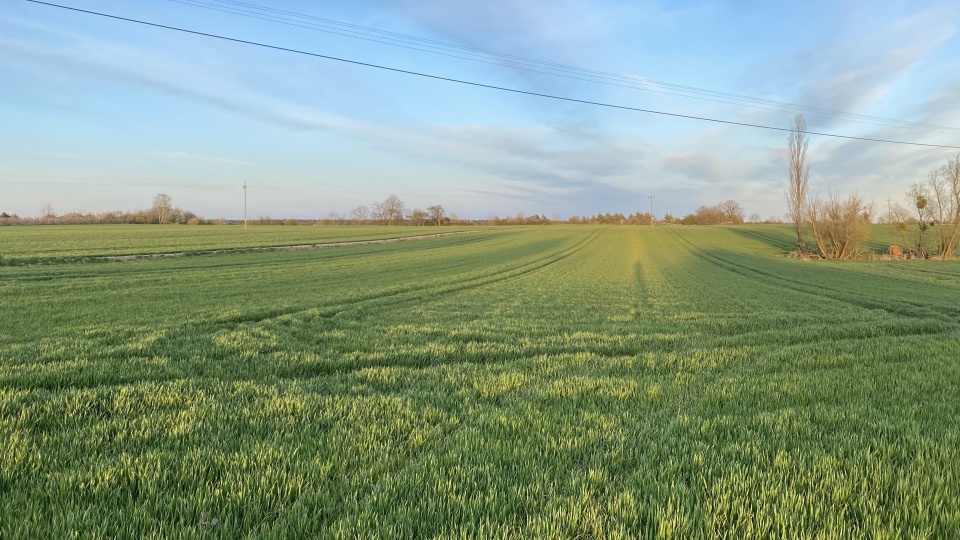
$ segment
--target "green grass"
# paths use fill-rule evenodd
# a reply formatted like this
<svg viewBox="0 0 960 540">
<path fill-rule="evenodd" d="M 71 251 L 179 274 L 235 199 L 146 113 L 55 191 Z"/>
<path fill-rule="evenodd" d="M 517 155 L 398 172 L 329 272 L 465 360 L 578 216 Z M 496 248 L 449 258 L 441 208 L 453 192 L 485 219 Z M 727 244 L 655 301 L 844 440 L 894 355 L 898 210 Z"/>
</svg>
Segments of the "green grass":
<svg viewBox="0 0 960 540">
<path fill-rule="evenodd" d="M 960 263 L 947 261 L 802 262 L 781 256 L 790 246 L 790 227 L 615 227 L 553 226 L 487 230 L 476 234 L 329 250 L 239 253 L 101 264 L 69 263 L 0 267 L 0 537 L 273 537 L 378 537 L 950 538 L 960 529 Z"/>
<path fill-rule="evenodd" d="M 84 259 L 131 255 L 177 253 L 194 254 L 217 250 L 241 250 L 255 248 L 386 239 L 473 230 L 477 227 L 400 227 L 366 226 L 251 226 L 246 230 L 240 226 L 85 225 L 81 226 L 64 226 L 0 227 L 0 264 L 23 264 L 80 262 Z"/>
</svg>

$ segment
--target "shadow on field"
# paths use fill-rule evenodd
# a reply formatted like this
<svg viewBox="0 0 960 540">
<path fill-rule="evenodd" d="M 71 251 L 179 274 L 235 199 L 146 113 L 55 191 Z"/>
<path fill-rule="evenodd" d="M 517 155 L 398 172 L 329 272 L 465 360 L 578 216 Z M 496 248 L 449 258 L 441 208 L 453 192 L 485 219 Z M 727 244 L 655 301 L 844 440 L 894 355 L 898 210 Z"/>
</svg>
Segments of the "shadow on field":
<svg viewBox="0 0 960 540">
<path fill-rule="evenodd" d="M 742 237 L 765 244 L 787 253 L 796 247 L 796 238 L 793 231 L 782 225 L 755 225 L 735 227 L 728 228 L 729 231 Z"/>
<path fill-rule="evenodd" d="M 796 248 L 796 237 L 792 224 L 759 224 L 733 227 L 727 229 L 742 237 L 761 242 L 769 246 L 774 247 L 786 253 Z M 904 248 L 904 241 L 894 233 L 889 225 L 874 224 L 871 228 L 867 237 L 862 242 L 860 247 L 866 255 L 886 254 L 890 245 L 897 245 Z M 809 234 L 805 232 L 804 237 L 808 245 L 812 242 L 809 238 Z"/>
</svg>

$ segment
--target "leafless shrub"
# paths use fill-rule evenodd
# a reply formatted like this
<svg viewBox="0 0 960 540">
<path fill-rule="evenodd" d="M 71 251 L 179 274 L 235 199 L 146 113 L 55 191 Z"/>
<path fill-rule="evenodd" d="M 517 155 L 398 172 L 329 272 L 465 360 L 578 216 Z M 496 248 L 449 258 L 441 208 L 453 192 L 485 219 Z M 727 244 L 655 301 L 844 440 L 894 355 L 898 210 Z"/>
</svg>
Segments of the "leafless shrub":
<svg viewBox="0 0 960 540">
<path fill-rule="evenodd" d="M 860 255 L 860 243 L 868 236 L 872 207 L 866 203 L 861 195 L 853 193 L 845 201 L 832 193 L 824 200 L 817 197 L 810 197 L 806 205 L 806 220 L 809 224 L 810 231 L 820 256 L 825 259 L 850 259 Z"/>
</svg>

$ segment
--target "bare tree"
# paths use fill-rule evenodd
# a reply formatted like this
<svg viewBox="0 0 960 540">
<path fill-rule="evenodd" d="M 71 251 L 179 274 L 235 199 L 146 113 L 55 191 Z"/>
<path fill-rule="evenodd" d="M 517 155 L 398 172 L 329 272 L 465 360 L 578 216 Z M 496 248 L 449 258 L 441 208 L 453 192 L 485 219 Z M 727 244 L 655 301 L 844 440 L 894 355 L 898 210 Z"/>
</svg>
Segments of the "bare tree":
<svg viewBox="0 0 960 540">
<path fill-rule="evenodd" d="M 727 224 L 744 224 L 744 211 L 741 205 L 736 200 L 728 200 L 722 202 L 717 205 L 717 209 L 722 214 L 722 223 Z"/>
<path fill-rule="evenodd" d="M 686 215 L 682 222 L 686 224 L 710 225 L 731 224 L 740 224 L 744 223 L 744 211 L 741 205 L 734 200 L 727 200 L 712 206 L 701 205 L 693 214 Z M 649 214 L 647 214 L 645 219 L 649 219 Z"/>
<path fill-rule="evenodd" d="M 367 221 L 370 217 L 370 212 L 368 208 L 364 205 L 360 205 L 352 210 L 350 215 L 351 221 L 356 222 L 363 223 Z"/>
<path fill-rule="evenodd" d="M 929 205 L 929 195 L 925 185 L 916 182 L 906 194 L 910 202 L 912 217 L 911 215 L 910 223 L 916 226 L 911 235 L 913 242 L 908 247 L 916 257 L 925 258 L 928 256 L 928 248 L 925 233 L 929 228 L 931 220 Z M 905 224 L 905 229 L 910 227 Z"/>
<path fill-rule="evenodd" d="M 692 217 L 692 224 L 705 225 L 715 225 L 722 224 L 723 220 L 722 212 L 715 206 L 710 206 L 702 205 L 697 208 L 693 214 L 684 218 Z"/>
<path fill-rule="evenodd" d="M 438 226 L 442 225 L 442 222 L 445 216 L 445 211 L 443 207 L 439 205 L 435 205 L 427 208 L 427 211 L 431 220 Z"/>
<path fill-rule="evenodd" d="M 152 214 L 157 218 L 159 225 L 168 222 L 173 209 L 171 196 L 162 193 L 158 193 L 153 198 L 153 205 L 151 209 Z"/>
<path fill-rule="evenodd" d="M 324 224 L 331 225 L 337 225 L 342 224 L 345 220 L 344 216 L 335 211 L 329 211 L 326 217 L 323 221 Z"/>
<path fill-rule="evenodd" d="M 802 233 L 804 218 L 808 213 L 805 209 L 808 199 L 808 190 L 809 168 L 806 156 L 808 141 L 806 134 L 806 123 L 804 117 L 798 113 L 795 118 L 795 124 L 788 137 L 788 151 L 789 163 L 788 167 L 789 183 L 786 194 L 788 203 L 788 214 L 794 223 L 797 237 L 797 252 L 803 251 Z"/>
<path fill-rule="evenodd" d="M 408 218 L 411 224 L 418 226 L 424 226 L 430 218 L 429 213 L 421 209 L 417 208 L 410 212 Z"/>
<path fill-rule="evenodd" d="M 373 212 L 374 218 L 382 221 L 391 226 L 397 221 L 402 221 L 405 208 L 405 204 L 395 195 L 390 195 L 383 201 L 374 203 L 373 208 Z"/>
<path fill-rule="evenodd" d="M 52 218 L 56 217 L 56 213 L 53 207 L 50 203 L 46 203 L 40 210 L 41 217 L 48 218 Z"/>
<path fill-rule="evenodd" d="M 923 245 L 922 233 L 923 235 L 922 227 L 918 223 L 911 210 L 897 203 L 890 208 L 890 220 L 893 227 L 892 231 L 901 238 L 906 249 L 913 254 L 918 254 L 917 245 Z"/>
<path fill-rule="evenodd" d="M 960 237 L 960 154 L 958 154 L 940 168 L 930 173 L 927 180 L 928 203 L 928 212 L 935 230 L 939 259 L 952 259 Z"/>
<path fill-rule="evenodd" d="M 381 224 L 386 224 L 387 220 L 385 210 L 380 202 L 374 202 L 371 206 L 371 220 L 375 222 L 379 222 Z"/>
<path fill-rule="evenodd" d="M 184 224 L 186 222 L 185 211 L 177 207 L 173 207 L 170 212 L 167 218 L 167 222 L 170 223 Z"/>
<path fill-rule="evenodd" d="M 825 201 L 813 196 L 805 203 L 806 213 L 805 219 L 809 224 L 813 238 L 821 257 L 828 259 L 850 259 L 859 255 L 859 246 L 868 234 L 872 209 L 871 205 L 865 203 L 863 197 L 855 193 L 850 195 L 845 201 L 831 193 Z"/>
</svg>

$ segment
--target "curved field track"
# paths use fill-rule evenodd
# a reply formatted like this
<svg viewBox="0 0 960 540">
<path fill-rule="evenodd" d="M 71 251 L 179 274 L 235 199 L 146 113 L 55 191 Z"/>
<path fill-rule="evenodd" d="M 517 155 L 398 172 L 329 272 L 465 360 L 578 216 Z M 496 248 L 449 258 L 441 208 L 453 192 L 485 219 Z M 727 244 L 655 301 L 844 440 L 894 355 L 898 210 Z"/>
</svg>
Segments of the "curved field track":
<svg viewBox="0 0 960 540">
<path fill-rule="evenodd" d="M 200 250 L 188 252 L 175 252 L 121 255 L 100 257 L 95 259 L 107 262 L 124 262 L 165 257 L 180 257 L 190 255 L 214 255 L 274 251 L 292 251 L 312 249 L 327 249 L 391 243 L 420 240 L 463 234 L 475 233 L 480 231 L 472 230 L 421 235 L 396 237 L 371 240 L 357 240 L 341 242 L 327 242 L 323 243 L 249 247 L 219 250 Z"/>
<path fill-rule="evenodd" d="M 629 227 L 549 226 L 501 228 L 407 242 L 353 244 L 351 249 L 276 250 L 225 243 L 224 252 L 202 257 L 160 257 L 119 264 L 86 264 L 54 250 L 39 254 L 20 246 L 20 259 L 45 262 L 0 269 L 0 537 L 300 537 L 771 538 L 953 537 L 960 521 L 960 261 L 853 262 L 799 261 L 781 256 L 791 241 L 789 227 Z M 267 230 L 272 246 L 294 241 Z"/>
<path fill-rule="evenodd" d="M 340 226 L 253 226 L 247 229 L 237 226 L 121 225 L 94 225 L 68 226 L 0 226 L 0 265 L 22 265 L 117 261 L 172 256 L 235 253 L 261 250 L 302 249 L 314 247 L 355 244 L 359 242 L 396 241 L 426 236 L 445 235 L 476 231 L 476 227 L 444 227 L 440 229 L 432 227 Z"/>
</svg>

